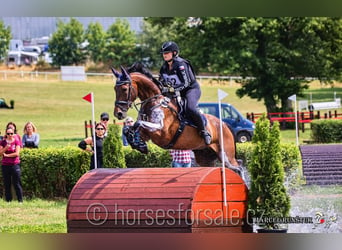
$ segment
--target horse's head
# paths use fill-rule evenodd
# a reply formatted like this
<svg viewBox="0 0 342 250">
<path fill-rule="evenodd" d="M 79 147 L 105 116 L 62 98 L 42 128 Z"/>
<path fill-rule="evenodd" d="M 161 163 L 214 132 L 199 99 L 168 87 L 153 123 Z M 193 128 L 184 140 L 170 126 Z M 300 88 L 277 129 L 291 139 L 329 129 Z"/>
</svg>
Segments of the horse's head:
<svg viewBox="0 0 342 250">
<path fill-rule="evenodd" d="M 137 98 L 141 99 L 141 104 L 155 100 L 155 98 L 161 95 L 160 89 L 158 85 L 159 83 L 145 67 L 138 63 L 135 63 L 127 70 L 121 66 L 121 73 L 112 68 L 112 73 L 116 76 L 117 80 L 114 89 L 116 94 L 116 98 L 114 110 L 114 116 L 119 119 L 123 119 L 127 116 L 127 112 Z"/>
<path fill-rule="evenodd" d="M 114 89 L 116 94 L 116 98 L 114 110 L 114 116 L 121 120 L 125 118 L 127 114 L 128 109 L 132 106 L 132 104 L 137 97 L 136 91 L 132 85 L 132 81 L 130 76 L 128 72 L 121 66 L 121 73 L 120 73 L 113 68 L 112 69 L 113 74 L 116 76 L 117 80 Z"/>
</svg>

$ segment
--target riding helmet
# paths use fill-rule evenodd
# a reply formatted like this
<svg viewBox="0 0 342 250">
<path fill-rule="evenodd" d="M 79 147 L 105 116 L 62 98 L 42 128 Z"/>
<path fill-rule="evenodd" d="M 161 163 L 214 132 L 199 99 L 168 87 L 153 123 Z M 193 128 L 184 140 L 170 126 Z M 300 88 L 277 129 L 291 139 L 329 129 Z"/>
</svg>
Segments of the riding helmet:
<svg viewBox="0 0 342 250">
<path fill-rule="evenodd" d="M 178 55 L 179 51 L 179 47 L 178 46 L 175 42 L 171 41 L 168 41 L 163 43 L 161 48 L 160 53 L 175 52 L 176 52 L 175 56 Z"/>
</svg>

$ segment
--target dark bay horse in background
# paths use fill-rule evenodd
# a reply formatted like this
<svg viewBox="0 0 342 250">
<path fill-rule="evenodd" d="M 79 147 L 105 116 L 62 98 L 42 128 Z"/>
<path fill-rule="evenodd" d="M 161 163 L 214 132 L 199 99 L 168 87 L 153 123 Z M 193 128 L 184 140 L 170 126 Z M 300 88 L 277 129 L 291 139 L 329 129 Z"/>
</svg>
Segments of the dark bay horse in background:
<svg viewBox="0 0 342 250">
<path fill-rule="evenodd" d="M 119 120 L 124 119 L 127 115 L 127 111 L 138 97 L 140 100 L 140 108 L 137 120 L 140 124 L 140 129 L 141 137 L 146 141 L 150 140 L 157 145 L 166 149 L 189 149 L 194 151 L 197 163 L 201 166 L 214 166 L 217 157 L 221 162 L 224 160 L 225 166 L 241 174 L 242 170 L 235 157 L 236 150 L 234 136 L 225 123 L 223 123 L 224 153 L 224 159 L 221 159 L 220 130 L 220 122 L 218 118 L 209 114 L 205 114 L 207 121 L 207 128 L 212 137 L 212 141 L 210 145 L 206 145 L 203 139 L 196 128 L 182 122 L 178 115 L 179 108 L 175 100 L 171 100 L 162 94 L 156 80 L 148 70 L 142 67 L 138 69 L 133 66 L 127 70 L 121 66 L 121 73 L 112 68 L 113 73 L 117 79 L 115 86 L 116 99 L 115 101 L 114 114 Z"/>
</svg>

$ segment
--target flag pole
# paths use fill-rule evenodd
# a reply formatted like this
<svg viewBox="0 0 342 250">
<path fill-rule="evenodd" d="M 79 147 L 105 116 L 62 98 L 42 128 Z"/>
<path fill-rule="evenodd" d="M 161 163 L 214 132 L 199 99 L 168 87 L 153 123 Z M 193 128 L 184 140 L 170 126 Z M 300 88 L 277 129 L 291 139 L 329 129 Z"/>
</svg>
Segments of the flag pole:
<svg viewBox="0 0 342 250">
<path fill-rule="evenodd" d="M 222 169 L 222 175 L 223 189 L 223 193 L 224 205 L 227 209 L 227 195 L 226 184 L 225 165 L 224 148 L 223 131 L 221 109 L 221 100 L 228 95 L 228 94 L 223 91 L 219 89 L 218 90 L 219 109 L 220 131 L 220 139 L 221 151 Z"/>
<path fill-rule="evenodd" d="M 93 149 L 94 155 L 94 167 L 96 170 L 97 166 L 97 157 L 96 142 L 95 123 L 95 119 L 94 102 L 94 93 L 92 92 L 81 98 L 91 103 L 92 105 L 92 122 L 91 126 L 92 132 L 93 138 L 92 136 L 93 145 L 94 151 Z"/>
<path fill-rule="evenodd" d="M 298 121 L 297 106 L 297 101 L 296 94 L 291 95 L 293 96 L 288 97 L 288 99 L 295 102 L 294 109 L 295 118 L 295 122 L 296 138 L 296 144 L 297 146 L 299 145 L 299 141 L 298 134 L 299 136 L 298 125 Z"/>
<path fill-rule="evenodd" d="M 95 93 L 91 92 L 91 97 L 92 103 L 91 101 L 92 107 L 92 119 L 93 123 L 92 127 L 93 135 L 92 141 L 93 139 L 94 157 L 94 168 L 97 169 L 97 155 L 96 142 L 96 138 L 95 125 L 96 125 L 95 121 L 95 117 L 94 102 L 94 94 Z"/>
<path fill-rule="evenodd" d="M 297 105 L 296 94 L 295 96 L 295 100 L 294 98 L 295 106 L 295 120 L 296 136 L 296 145 L 299 146 L 299 137 L 298 122 L 298 118 Z M 302 125 L 304 126 L 304 122 Z"/>
</svg>

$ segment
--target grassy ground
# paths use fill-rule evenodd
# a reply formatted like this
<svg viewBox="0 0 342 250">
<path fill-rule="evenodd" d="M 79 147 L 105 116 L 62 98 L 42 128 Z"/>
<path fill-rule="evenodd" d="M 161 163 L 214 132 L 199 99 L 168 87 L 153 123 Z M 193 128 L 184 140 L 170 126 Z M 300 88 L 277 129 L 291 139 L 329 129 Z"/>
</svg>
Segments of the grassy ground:
<svg viewBox="0 0 342 250">
<path fill-rule="evenodd" d="M 289 232 L 302 233 L 342 233 L 342 186 L 330 186 L 326 187 L 314 186 L 301 186 L 303 187 L 291 196 L 291 216 L 308 217 L 319 218 L 316 216 L 321 216 L 320 219 L 325 219 L 324 223 L 314 225 L 312 224 L 289 224 Z"/>
<path fill-rule="evenodd" d="M 66 200 L 54 201 L 35 199 L 33 200 L 25 201 L 21 204 L 15 201 L 8 203 L 0 199 L 0 232 L 25 233 L 35 233 L 39 232 L 50 233 L 66 233 L 66 221 L 65 217 L 66 211 Z"/>
</svg>

